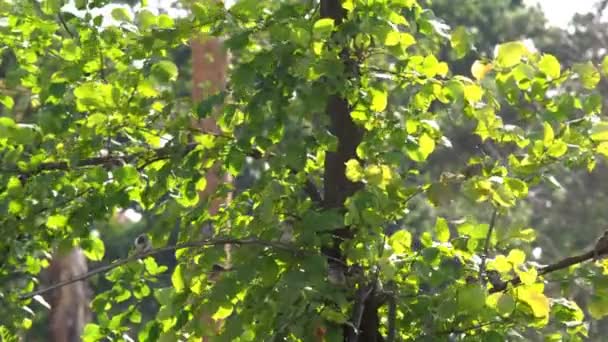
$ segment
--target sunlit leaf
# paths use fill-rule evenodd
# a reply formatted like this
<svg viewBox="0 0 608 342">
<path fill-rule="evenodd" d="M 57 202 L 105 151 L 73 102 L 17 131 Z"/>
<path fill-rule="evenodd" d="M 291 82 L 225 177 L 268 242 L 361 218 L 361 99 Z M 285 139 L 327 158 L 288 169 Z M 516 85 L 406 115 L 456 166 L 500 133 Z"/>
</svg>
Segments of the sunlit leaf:
<svg viewBox="0 0 608 342">
<path fill-rule="evenodd" d="M 445 218 L 438 217 L 436 221 L 435 226 L 435 230 L 437 237 L 438 241 L 442 242 L 446 242 L 448 241 L 450 237 L 450 233 L 447 221 Z"/>
<path fill-rule="evenodd" d="M 539 69 L 545 74 L 553 79 L 559 78 L 561 73 L 561 67 L 559 62 L 556 57 L 550 54 L 544 54 L 539 62 Z"/>
<path fill-rule="evenodd" d="M 508 42 L 510 43 L 505 43 L 498 46 L 496 59 L 499 66 L 504 67 L 510 67 L 514 66 L 520 62 L 522 58 L 526 56 L 529 52 L 525 45 L 521 42 Z"/>
<path fill-rule="evenodd" d="M 593 89 L 597 84 L 600 80 L 600 73 L 590 61 L 586 63 L 578 63 L 574 64 L 572 68 L 578 75 L 584 88 L 589 89 Z"/>
<path fill-rule="evenodd" d="M 471 72 L 474 77 L 478 80 L 482 80 L 488 72 L 489 72 L 493 69 L 493 65 L 490 63 L 485 63 L 478 60 L 476 60 L 473 64 L 471 68 Z"/>
</svg>

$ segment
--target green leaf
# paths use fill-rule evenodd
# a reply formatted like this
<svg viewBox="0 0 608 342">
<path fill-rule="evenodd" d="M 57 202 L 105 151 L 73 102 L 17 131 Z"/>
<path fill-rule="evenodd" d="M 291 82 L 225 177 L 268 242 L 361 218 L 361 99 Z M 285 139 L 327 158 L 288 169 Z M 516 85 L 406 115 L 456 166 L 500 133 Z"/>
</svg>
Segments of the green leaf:
<svg viewBox="0 0 608 342">
<path fill-rule="evenodd" d="M 511 271 L 512 267 L 512 265 L 507 258 L 503 255 L 497 255 L 494 259 L 488 262 L 488 268 L 491 269 L 495 270 L 501 273 L 505 273 Z"/>
<path fill-rule="evenodd" d="M 418 144 L 417 148 L 413 149 L 408 149 L 407 152 L 408 156 L 413 160 L 417 162 L 422 162 L 426 160 L 430 154 L 434 151 L 435 147 L 435 141 L 427 134 L 425 133 L 420 136 L 418 140 Z"/>
<path fill-rule="evenodd" d="M 435 231 L 437 236 L 438 241 L 443 242 L 448 242 L 450 237 L 450 233 L 448 223 L 446 219 L 441 217 L 438 217 L 436 221 L 435 227 Z"/>
<path fill-rule="evenodd" d="M 596 152 L 601 154 L 605 157 L 608 158 L 608 142 L 604 141 L 605 142 L 601 142 L 596 148 Z"/>
<path fill-rule="evenodd" d="M 589 89 L 594 89 L 597 84 L 599 83 L 600 79 L 600 73 L 590 61 L 585 63 L 575 63 L 572 68 L 578 75 L 584 88 Z"/>
<path fill-rule="evenodd" d="M 450 41 L 451 45 L 455 52 L 458 59 L 465 57 L 471 49 L 472 45 L 471 39 L 469 34 L 464 26 L 458 26 L 453 30 L 451 34 Z"/>
<path fill-rule="evenodd" d="M 14 101 L 12 97 L 7 95 L 1 94 L 0 95 L 0 104 L 1 104 L 8 109 L 12 109 L 14 105 Z"/>
<path fill-rule="evenodd" d="M 138 22 L 141 28 L 145 30 L 150 28 L 157 24 L 157 17 L 151 12 L 145 9 L 137 13 L 137 16 Z"/>
<path fill-rule="evenodd" d="M 550 54 L 544 54 L 539 62 L 539 70 L 552 79 L 556 79 L 560 77 L 561 72 L 560 68 L 561 68 L 560 64 L 556 57 Z"/>
<path fill-rule="evenodd" d="M 173 62 L 168 60 L 164 60 L 156 63 L 152 66 L 151 70 L 151 74 L 154 79 L 160 83 L 165 83 L 176 80 L 178 75 L 178 68 Z"/>
<path fill-rule="evenodd" d="M 404 254 L 410 251 L 412 240 L 412 236 L 408 231 L 404 230 L 400 230 L 395 233 L 389 238 L 389 245 L 393 248 L 394 253 L 399 254 Z"/>
<path fill-rule="evenodd" d="M 220 105 L 224 104 L 226 98 L 227 92 L 221 91 L 217 93 L 207 97 L 197 105 L 196 113 L 198 114 L 198 118 L 205 118 L 210 116 L 215 108 Z"/>
<path fill-rule="evenodd" d="M 592 126 L 590 134 L 590 138 L 595 141 L 608 141 L 608 122 L 603 121 L 599 121 Z"/>
<path fill-rule="evenodd" d="M 80 10 L 84 10 L 86 7 L 86 3 L 87 5 L 88 0 L 75 0 L 74 2 L 76 9 Z"/>
<path fill-rule="evenodd" d="M 457 298 L 458 302 L 458 306 L 465 312 L 470 314 L 477 312 L 484 307 L 486 294 L 484 290 L 479 285 L 471 284 L 459 289 Z"/>
<path fill-rule="evenodd" d="M 322 317 L 328 321 L 337 324 L 343 324 L 348 321 L 348 317 L 343 313 L 328 307 L 325 307 L 321 313 L 321 317 Z"/>
<path fill-rule="evenodd" d="M 358 160 L 354 159 L 350 159 L 346 164 L 346 177 L 353 182 L 358 182 L 362 180 L 364 176 L 364 171 Z"/>
<path fill-rule="evenodd" d="M 175 24 L 173 18 L 172 18 L 168 15 L 163 13 L 158 16 L 158 27 L 162 29 L 170 29 L 174 28 Z"/>
<path fill-rule="evenodd" d="M 313 26 L 313 34 L 316 39 L 325 39 L 329 37 L 333 31 L 334 27 L 334 19 L 327 18 L 323 18 L 316 21 Z"/>
<path fill-rule="evenodd" d="M 405 49 L 415 44 L 416 42 L 416 40 L 413 35 L 410 34 L 405 32 L 401 32 L 399 36 L 399 43 L 401 47 Z"/>
<path fill-rule="evenodd" d="M 508 177 L 507 177 L 503 179 L 505 184 L 515 197 L 520 198 L 524 198 L 527 196 L 528 192 L 528 184 L 523 181 L 519 179 Z"/>
<path fill-rule="evenodd" d="M 164 272 L 168 269 L 168 267 L 164 265 L 158 265 L 155 260 L 155 259 L 151 257 L 148 257 L 143 260 L 146 271 L 147 272 L 151 275 L 158 275 Z"/>
<path fill-rule="evenodd" d="M 46 226 L 52 229 L 59 229 L 65 227 L 67 223 L 68 219 L 65 215 L 57 214 L 56 215 L 52 215 L 47 218 Z"/>
<path fill-rule="evenodd" d="M 525 45 L 521 42 L 511 42 L 507 43 L 501 44 L 498 47 L 498 51 L 496 59 L 499 66 L 507 68 L 512 67 L 519 63 L 523 57 L 527 56 L 529 52 Z"/>
<path fill-rule="evenodd" d="M 213 314 L 212 318 L 217 321 L 218 320 L 222 320 L 226 318 L 232 314 L 233 310 L 233 306 L 231 305 L 223 305 L 218 308 L 218 310 Z"/>
<path fill-rule="evenodd" d="M 591 295 L 590 301 L 588 305 L 588 309 L 593 319 L 598 320 L 608 316 L 608 297 L 604 295 L 596 295 Z"/>
<path fill-rule="evenodd" d="M 464 93 L 464 98 L 471 104 L 475 104 L 481 100 L 483 95 L 483 89 L 479 86 L 475 84 L 468 84 L 463 87 Z"/>
<path fill-rule="evenodd" d="M 554 158 L 558 158 L 564 155 L 568 150 L 568 146 L 564 141 L 560 140 L 557 140 L 548 148 L 547 152 L 550 156 Z"/>
<path fill-rule="evenodd" d="M 136 309 L 135 309 L 133 310 L 132 310 L 130 315 L 129 317 L 129 321 L 136 324 L 141 323 L 142 317 L 142 315 L 140 311 Z"/>
<path fill-rule="evenodd" d="M 516 303 L 513 297 L 509 294 L 499 294 L 499 298 L 497 302 L 497 310 L 500 314 L 504 315 L 508 315 L 512 313 L 516 308 Z"/>
<path fill-rule="evenodd" d="M 348 11 L 352 11 L 354 9 L 355 5 L 354 0 L 343 0 L 342 3 L 342 8 L 343 8 Z"/>
<path fill-rule="evenodd" d="M 82 336 L 83 342 L 95 342 L 101 340 L 105 337 L 106 337 L 104 333 L 102 333 L 101 328 L 99 325 L 91 323 L 87 323 L 84 328 L 84 330 Z"/>
<path fill-rule="evenodd" d="M 412 45 L 416 42 L 415 38 L 410 34 L 405 32 L 394 31 L 390 31 L 386 36 L 384 42 L 385 46 L 395 46 L 399 45 L 404 48 L 406 48 Z"/>
<path fill-rule="evenodd" d="M 91 260 L 96 261 L 101 261 L 105 254 L 105 246 L 103 241 L 99 237 L 95 236 L 91 236 L 88 240 L 83 241 L 82 245 L 85 256 Z"/>
<path fill-rule="evenodd" d="M 172 272 L 171 280 L 173 287 L 177 293 L 182 292 L 183 292 L 185 288 L 184 278 L 182 273 L 183 269 L 182 265 L 178 264 L 175 268 L 173 274 Z"/>
<path fill-rule="evenodd" d="M 44 13 L 48 15 L 54 15 L 58 14 L 60 10 L 63 5 L 63 0 L 42 0 L 40 4 L 40 8 L 43 12 Z"/>
<path fill-rule="evenodd" d="M 371 107 L 370 107 L 373 111 L 380 112 L 384 111 L 386 109 L 388 101 L 388 94 L 387 92 L 383 90 L 372 89 L 370 90 L 371 96 Z"/>
<path fill-rule="evenodd" d="M 543 144 L 548 147 L 549 146 L 553 143 L 554 139 L 554 132 L 552 127 L 550 123 L 546 122 L 543 123 L 544 129 Z"/>
<path fill-rule="evenodd" d="M 125 165 L 119 168 L 114 171 L 114 175 L 117 182 L 121 184 L 121 186 L 126 186 L 131 185 L 138 184 L 140 180 L 139 171 L 132 165 Z"/>
<path fill-rule="evenodd" d="M 120 7 L 116 7 L 111 11 L 111 15 L 115 20 L 120 21 L 131 22 L 132 20 L 131 16 L 129 12 L 126 8 Z"/>
<path fill-rule="evenodd" d="M 400 33 L 397 31 L 390 31 L 386 36 L 384 43 L 387 46 L 395 46 L 399 44 L 400 40 Z"/>
<path fill-rule="evenodd" d="M 608 56 L 605 56 L 602 61 L 601 67 L 604 74 L 604 75 L 608 76 Z"/>
</svg>

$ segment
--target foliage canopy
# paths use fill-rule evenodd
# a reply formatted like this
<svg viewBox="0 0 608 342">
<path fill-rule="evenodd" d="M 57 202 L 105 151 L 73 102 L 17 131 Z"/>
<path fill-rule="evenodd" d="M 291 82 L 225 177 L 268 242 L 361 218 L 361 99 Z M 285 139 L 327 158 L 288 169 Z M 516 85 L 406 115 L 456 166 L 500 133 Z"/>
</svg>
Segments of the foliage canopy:
<svg viewBox="0 0 608 342">
<path fill-rule="evenodd" d="M 147 231 L 157 248 L 191 243 L 174 251 L 175 264 L 157 264 L 154 253 L 99 274 L 90 280 L 109 282 L 109 290 L 97 294 L 91 305 L 97 318 L 84 329 L 86 342 L 137 334 L 140 340 L 185 340 L 212 334 L 214 327 L 201 321 L 204 312 L 224 321 L 217 341 L 340 340 L 354 331 L 407 341 L 446 339 L 496 341 L 546 335 L 553 340 L 582 340 L 587 334 L 586 320 L 600 318 L 608 313 L 607 264 L 577 265 L 549 273 L 530 256 L 535 229 L 510 223 L 509 216 L 537 185 L 557 183 L 553 171 L 558 167 L 593 169 L 608 153 L 608 122 L 601 116 L 603 99 L 595 87 L 608 73 L 608 58 L 598 65 L 587 61 L 565 69 L 554 55 L 535 52 L 518 40 L 498 45 L 495 58 L 475 61 L 470 67 L 472 78 L 452 73 L 447 63 L 437 57 L 448 46 L 456 57 L 465 58 L 473 46 L 466 28 L 449 28 L 415 0 L 365 0 L 323 1 L 240 0 L 230 7 L 212 1 L 189 3 L 190 15 L 182 20 L 141 8 L 133 12 L 114 8 L 110 25 L 89 12 L 107 1 L 75 1 L 80 17 L 64 11 L 60 0 L 0 1 L 0 42 L 2 58 L 0 137 L 0 220 L 2 229 L 0 335 L 8 337 L 30 327 L 40 307 L 38 297 L 22 299 L 39 286 L 38 274 L 48 263 L 49 251 L 81 247 L 91 262 L 107 262 L 104 230 L 98 228 L 119 209 L 132 208 L 146 213 Z M 176 64 L 172 56 L 198 34 L 222 37 L 232 56 L 227 90 L 194 104 L 183 84 L 190 66 Z M 207 172 L 215 165 L 235 177 L 255 169 L 255 178 L 235 192 L 232 200 L 213 216 L 208 213 L 209 202 L 236 190 L 227 183 L 210 199 L 200 200 Z M 432 167 L 436 154 L 450 152 L 454 144 L 446 132 L 455 127 L 467 129 L 478 138 L 477 151 L 466 163 L 438 171 Z M 451 217 L 443 214 L 430 218 L 432 227 L 403 225 L 390 234 L 388 228 L 405 222 L 413 209 L 414 199 L 446 214 L 456 200 L 483 209 L 484 216 Z M 225 256 L 213 241 L 204 240 L 200 227 L 211 221 L 217 237 L 232 241 L 231 270 L 215 282 L 208 282 L 209 270 Z M 573 276 L 593 286 L 594 294 L 584 311 L 549 280 Z M 193 128 L 192 121 L 214 115 L 222 131 L 213 135 Z M 327 282 L 328 267 L 337 263 L 347 274 L 346 285 Z M 285 225 L 293 226 L 292 242 L 279 242 Z M 139 305 L 146 300 L 155 304 L 146 311 Z M 500 115 L 505 108 L 516 115 Z"/>
</svg>

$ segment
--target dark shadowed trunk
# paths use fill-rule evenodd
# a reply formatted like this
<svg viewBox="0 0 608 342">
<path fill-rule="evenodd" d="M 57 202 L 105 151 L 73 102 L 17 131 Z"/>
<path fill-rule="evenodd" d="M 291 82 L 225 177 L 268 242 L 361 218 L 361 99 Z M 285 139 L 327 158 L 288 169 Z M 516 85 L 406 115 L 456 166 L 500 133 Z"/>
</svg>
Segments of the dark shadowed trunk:
<svg viewBox="0 0 608 342">
<path fill-rule="evenodd" d="M 363 136 L 363 129 L 355 124 L 350 114 L 350 108 L 347 100 L 338 94 L 330 94 L 325 112 L 330 116 L 330 131 L 338 139 L 337 150 L 326 154 L 324 176 L 324 209 L 338 209 L 344 211 L 344 201 L 362 187 L 363 183 L 354 183 L 347 179 L 345 172 L 345 163 L 351 159 L 357 159 L 356 148 L 361 143 Z M 344 325 L 344 341 L 379 341 L 383 339 L 378 332 L 379 325 L 378 308 L 380 304 L 375 293 L 372 291 L 361 303 L 355 300 L 353 312 L 358 312 L 357 308 L 362 309 L 362 311 L 358 335 L 349 325 Z M 343 21 L 345 13 L 340 0 L 321 0 L 321 17 L 334 19 L 336 25 Z M 324 253 L 331 257 L 344 260 L 340 247 L 340 242 L 353 236 L 348 226 L 334 231 L 335 238 L 332 246 L 324 248 Z M 350 72 L 354 61 L 350 61 L 349 52 L 345 49 L 341 54 L 342 62 L 345 66 L 346 72 Z M 366 286 L 373 286 L 371 283 Z"/>
</svg>

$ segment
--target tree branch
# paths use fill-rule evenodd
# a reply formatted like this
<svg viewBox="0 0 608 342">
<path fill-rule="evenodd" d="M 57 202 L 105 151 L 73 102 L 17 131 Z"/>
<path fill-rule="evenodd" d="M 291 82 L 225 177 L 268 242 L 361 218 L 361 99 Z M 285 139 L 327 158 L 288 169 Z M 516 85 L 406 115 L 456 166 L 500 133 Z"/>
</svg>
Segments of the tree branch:
<svg viewBox="0 0 608 342">
<path fill-rule="evenodd" d="M 388 314 L 387 312 L 388 325 L 386 342 L 395 342 L 396 334 L 396 310 L 397 312 L 396 299 L 394 295 L 395 294 L 391 294 L 388 299 Z"/>
<path fill-rule="evenodd" d="M 61 11 L 59 11 L 58 14 L 58 18 L 60 22 L 65 30 L 70 36 L 71 38 L 76 39 L 76 37 L 74 33 L 70 30 L 61 13 Z"/>
<path fill-rule="evenodd" d="M 448 330 L 438 332 L 437 336 L 438 335 L 460 334 L 466 333 L 474 330 L 478 330 L 483 328 L 484 327 L 495 324 L 501 324 L 506 322 L 503 320 L 493 320 L 491 321 L 483 322 L 478 324 L 463 328 L 458 329 L 456 328 Z"/>
<path fill-rule="evenodd" d="M 316 205 L 322 206 L 323 200 L 321 195 L 316 186 L 307 175 L 305 182 L 303 190 Z M 254 159 L 261 160 L 264 156 L 259 150 L 255 149 L 246 155 Z M 298 174 L 298 171 L 292 168 L 289 168 L 289 171 L 294 174 Z M 271 153 L 270 156 L 275 158 L 275 155 Z"/>
<path fill-rule="evenodd" d="M 216 239 L 188 242 L 171 246 L 161 247 L 163 248 L 153 249 L 145 253 L 133 255 L 122 259 L 117 260 L 108 265 L 102 266 L 67 280 L 59 282 L 44 288 L 35 291 L 20 295 L 19 297 L 22 301 L 33 297 L 76 282 L 85 280 L 95 275 L 107 272 L 113 269 L 128 263 L 132 261 L 150 256 L 169 251 L 174 251 L 179 249 L 196 248 L 210 246 L 230 244 L 237 245 L 256 245 L 266 247 L 270 247 L 289 252 L 295 255 L 300 253 L 300 251 L 294 250 L 293 246 L 277 242 L 268 241 L 251 238 L 244 239 L 228 238 L 220 238 Z"/>
<path fill-rule="evenodd" d="M 481 258 L 481 262 L 479 270 L 479 280 L 482 284 L 484 283 L 483 278 L 485 270 L 486 261 L 488 256 L 488 252 L 491 238 L 496 222 L 498 214 L 498 209 L 494 208 L 490 222 L 488 231 L 486 237 L 484 246 L 484 250 L 483 254 Z"/>
<path fill-rule="evenodd" d="M 571 266 L 577 264 L 582 263 L 588 260 L 592 259 L 597 255 L 605 254 L 608 253 L 608 250 L 595 251 L 595 249 L 575 256 L 567 257 L 559 261 L 549 265 L 539 268 L 538 273 L 540 275 L 545 275 Z M 509 284 L 514 287 L 521 284 L 521 279 L 517 276 L 508 281 L 504 282 L 504 285 L 502 286 L 492 288 L 489 292 L 494 293 L 506 290 Z"/>
<path fill-rule="evenodd" d="M 85 158 L 73 164 L 71 164 L 67 161 L 48 162 L 39 164 L 34 170 L 28 171 L 21 170 L 17 168 L 1 169 L 0 172 L 11 173 L 17 174 L 25 178 L 37 175 L 46 171 L 69 171 L 78 168 L 92 166 L 102 166 L 109 167 L 121 165 L 135 161 L 138 158 L 149 152 L 149 150 L 121 156 L 111 155 L 99 157 Z M 175 152 L 176 148 L 173 146 L 156 149 L 152 151 L 153 156 L 150 160 L 155 161 L 166 159 L 170 157 L 172 152 Z M 198 145 L 195 143 L 186 144 L 183 154 L 187 154 L 193 150 Z M 146 160 L 144 165 L 149 162 Z"/>
</svg>

